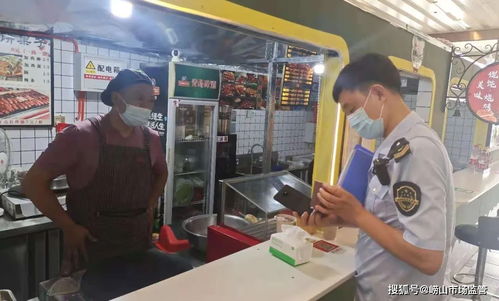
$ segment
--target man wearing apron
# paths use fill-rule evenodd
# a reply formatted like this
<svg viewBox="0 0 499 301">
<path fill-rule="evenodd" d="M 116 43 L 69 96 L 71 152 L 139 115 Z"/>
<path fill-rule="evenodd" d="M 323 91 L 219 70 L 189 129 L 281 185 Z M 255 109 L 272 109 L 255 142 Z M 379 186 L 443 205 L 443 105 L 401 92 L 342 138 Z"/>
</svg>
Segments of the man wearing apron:
<svg viewBox="0 0 499 301">
<path fill-rule="evenodd" d="M 356 274 L 357 286 L 356 301 L 407 300 L 448 300 L 443 285 L 449 284 L 446 269 L 453 239 L 454 207 L 454 190 L 452 178 L 452 167 L 445 148 L 436 133 L 426 125 L 423 119 L 405 105 L 400 93 L 401 82 L 399 72 L 387 57 L 374 54 L 369 54 L 346 66 L 341 72 L 334 87 L 333 96 L 347 116 L 350 126 L 366 139 L 384 139 L 376 151 L 371 168 L 364 208 L 354 196 L 338 186 L 323 185 L 318 194 L 319 204 L 311 215 L 304 213 L 301 218 L 303 224 L 320 225 L 340 224 L 358 227 L 360 231 L 356 249 Z"/>
<path fill-rule="evenodd" d="M 145 126 L 155 101 L 151 79 L 144 72 L 126 69 L 120 72 L 100 96 L 104 104 L 113 107 L 105 116 L 90 119 L 69 127 L 59 134 L 35 163 L 28 173 L 23 184 L 27 195 L 40 210 L 64 231 L 64 256 L 61 270 L 64 276 L 82 268 L 88 268 L 81 282 L 81 292 L 90 300 L 104 300 L 122 295 L 193 268 L 180 257 L 163 253 L 151 248 L 152 212 L 165 185 L 167 177 L 166 163 L 158 134 Z M 69 190 L 67 194 L 67 213 L 62 209 L 48 184 L 60 174 L 67 174 Z"/>
</svg>

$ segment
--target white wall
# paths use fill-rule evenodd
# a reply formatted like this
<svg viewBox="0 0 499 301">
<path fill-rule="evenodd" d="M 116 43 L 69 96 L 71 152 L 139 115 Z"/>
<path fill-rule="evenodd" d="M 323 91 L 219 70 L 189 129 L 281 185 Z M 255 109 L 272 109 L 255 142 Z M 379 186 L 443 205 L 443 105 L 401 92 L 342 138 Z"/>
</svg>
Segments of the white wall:
<svg viewBox="0 0 499 301">
<path fill-rule="evenodd" d="M 64 115 L 67 123 L 74 123 L 77 111 L 77 106 L 73 86 L 73 44 L 71 43 L 58 40 L 54 40 L 54 92 L 53 96 L 54 100 L 54 115 Z M 12 155 L 11 162 L 13 166 L 28 169 L 40 155 L 52 140 L 55 135 L 55 130 L 46 128 L 17 128 L 7 127 L 6 130 L 11 142 Z M 79 44 L 80 52 L 105 57 L 126 59 L 128 62 L 128 68 L 139 68 L 141 63 L 153 63 L 161 61 L 158 57 L 141 55 L 129 52 L 86 44 Z M 109 112 L 109 108 L 100 101 L 100 95 L 97 93 L 88 93 L 87 97 L 86 112 L 85 118 Z"/>
<path fill-rule="evenodd" d="M 432 93 L 432 84 L 431 80 L 424 78 L 420 78 L 419 83 L 417 96 L 415 110 L 426 123 L 429 123 L 431 105 Z"/>
</svg>

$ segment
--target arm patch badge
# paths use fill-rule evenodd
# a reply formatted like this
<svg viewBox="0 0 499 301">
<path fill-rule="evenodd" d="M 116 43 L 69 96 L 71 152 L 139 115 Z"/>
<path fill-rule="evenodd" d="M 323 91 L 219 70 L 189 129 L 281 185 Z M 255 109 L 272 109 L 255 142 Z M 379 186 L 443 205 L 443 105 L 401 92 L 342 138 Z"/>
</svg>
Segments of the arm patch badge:
<svg viewBox="0 0 499 301">
<path fill-rule="evenodd" d="M 405 138 L 401 138 L 399 139 L 393 143 L 389 151 L 388 156 L 390 158 L 394 158 L 395 162 L 398 162 L 412 151 L 410 149 L 409 143 Z"/>
<path fill-rule="evenodd" d="M 393 191 L 394 201 L 398 210 L 400 211 L 400 213 L 406 216 L 411 216 L 415 214 L 418 210 L 420 206 L 421 202 L 421 191 L 418 185 L 411 182 L 401 181 L 403 182 L 398 182 L 393 185 Z"/>
</svg>

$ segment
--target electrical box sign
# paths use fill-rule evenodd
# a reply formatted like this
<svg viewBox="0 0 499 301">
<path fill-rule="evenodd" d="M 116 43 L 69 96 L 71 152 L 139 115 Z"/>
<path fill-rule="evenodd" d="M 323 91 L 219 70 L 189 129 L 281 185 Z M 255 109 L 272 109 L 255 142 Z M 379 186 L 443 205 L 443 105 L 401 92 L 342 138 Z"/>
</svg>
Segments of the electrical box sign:
<svg viewBox="0 0 499 301">
<path fill-rule="evenodd" d="M 79 54 L 75 54 L 75 90 L 82 91 L 100 92 L 104 90 L 112 79 L 122 70 L 127 68 L 127 64 L 126 61 Z"/>
<path fill-rule="evenodd" d="M 489 65 L 478 72 L 477 72 L 469 83 L 467 93 L 467 104 L 474 115 L 480 119 L 488 123 L 499 124 L 499 63 Z"/>
</svg>

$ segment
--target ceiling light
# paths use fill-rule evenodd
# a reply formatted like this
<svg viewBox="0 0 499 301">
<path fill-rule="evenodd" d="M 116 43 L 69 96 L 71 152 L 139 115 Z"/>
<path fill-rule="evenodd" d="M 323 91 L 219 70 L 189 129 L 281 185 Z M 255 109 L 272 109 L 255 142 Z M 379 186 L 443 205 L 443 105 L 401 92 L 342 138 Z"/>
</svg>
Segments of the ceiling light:
<svg viewBox="0 0 499 301">
<path fill-rule="evenodd" d="M 325 69 L 325 65 L 321 63 L 317 63 L 319 64 L 314 65 L 313 69 L 316 74 L 320 75 L 324 73 Z"/>
<path fill-rule="evenodd" d="M 128 18 L 132 15 L 133 9 L 133 5 L 130 1 L 122 0 L 111 0 L 110 3 L 110 9 L 112 14 L 117 17 L 122 18 Z"/>
</svg>

